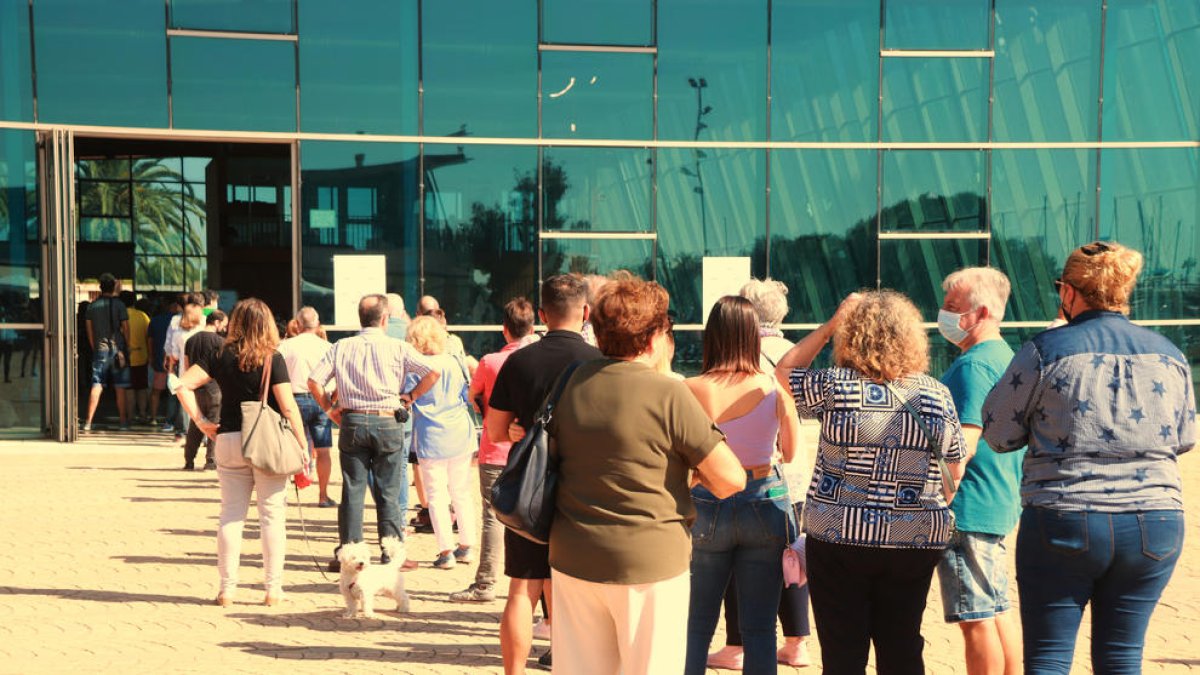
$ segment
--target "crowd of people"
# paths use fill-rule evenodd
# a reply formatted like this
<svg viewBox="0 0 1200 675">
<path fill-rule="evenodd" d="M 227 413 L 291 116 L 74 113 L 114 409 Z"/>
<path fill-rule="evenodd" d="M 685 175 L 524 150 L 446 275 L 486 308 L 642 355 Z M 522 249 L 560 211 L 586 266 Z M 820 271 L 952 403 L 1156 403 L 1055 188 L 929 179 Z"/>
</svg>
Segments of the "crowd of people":
<svg viewBox="0 0 1200 675">
<path fill-rule="evenodd" d="M 1099 672 L 1138 672 L 1148 622 L 1181 553 L 1184 529 L 1178 456 L 1195 444 L 1195 403 L 1189 361 L 1174 344 L 1127 318 L 1142 256 L 1115 242 L 1095 242 L 1072 251 L 1058 280 L 1059 320 L 1014 352 L 999 330 L 1012 285 L 1002 272 L 984 267 L 962 269 L 946 277 L 937 331 L 961 353 L 939 377 L 930 372 L 930 339 L 920 312 L 904 294 L 882 289 L 850 294 L 828 321 L 793 344 L 782 335 L 788 289 L 775 280 L 754 280 L 713 306 L 704 327 L 701 372 L 687 380 L 675 374 L 670 298 L 663 287 L 621 271 L 608 277 L 557 275 L 542 282 L 537 305 L 516 297 L 503 306 L 503 348 L 476 361 L 447 329 L 446 316 L 433 297 L 422 298 L 412 318 L 397 295 L 367 295 L 359 302 L 360 333 L 330 343 L 313 308 L 302 308 L 281 335 L 270 309 L 258 299 L 240 300 L 227 319 L 190 295 L 147 322 L 148 361 L 178 380 L 178 399 L 189 422 L 187 469 L 203 440 L 221 487 L 217 604 L 228 605 L 238 591 L 240 538 L 252 495 L 257 497 L 267 606 L 283 599 L 287 479 L 247 466 L 241 452 L 241 403 L 266 397 L 314 457 L 319 506 L 337 507 L 339 547 L 363 542 L 366 492 L 375 503 L 378 541 L 411 536 L 408 513 L 410 457 L 440 570 L 479 563 L 473 583 L 447 598 L 458 603 L 495 601 L 501 573 L 509 579 L 499 636 L 506 673 L 524 672 L 536 630 L 563 647 L 538 659 L 564 673 L 701 673 L 711 667 L 762 673 L 809 664 L 810 604 L 825 673 L 864 673 L 872 646 L 879 673 L 924 673 L 922 618 L 936 573 L 945 621 L 961 627 L 967 673 L 1067 673 L 1084 608 L 1092 610 L 1092 663 Z M 492 511 L 491 487 L 561 377 L 563 390 L 548 428 L 559 473 L 555 517 L 547 545 L 502 527 Z M 103 295 L 87 313 L 97 361 L 92 384 L 122 386 L 111 364 L 134 323 L 109 280 L 101 279 Z M 802 555 L 807 581 L 786 585 L 782 560 L 790 549 Z M 339 502 L 328 492 L 335 425 L 342 482 Z M 801 443 L 802 418 L 820 424 L 817 448 Z M 1016 581 L 1010 585 L 1007 541 L 1016 527 Z M 726 644 L 712 650 L 723 608 Z M 1020 595 L 1020 625 L 1011 610 Z"/>
</svg>

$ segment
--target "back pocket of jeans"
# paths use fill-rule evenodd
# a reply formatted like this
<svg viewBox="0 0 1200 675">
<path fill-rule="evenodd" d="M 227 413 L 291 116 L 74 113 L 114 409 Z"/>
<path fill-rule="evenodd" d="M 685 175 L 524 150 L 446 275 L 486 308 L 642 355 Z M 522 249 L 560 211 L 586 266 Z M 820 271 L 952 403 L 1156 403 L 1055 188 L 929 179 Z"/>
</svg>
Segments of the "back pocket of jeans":
<svg viewBox="0 0 1200 675">
<path fill-rule="evenodd" d="M 704 544 L 713 538 L 717 522 L 718 510 L 720 506 L 720 502 L 710 499 L 706 499 L 697 495 L 694 489 L 692 495 L 693 502 L 696 513 L 696 518 L 692 526 L 691 532 L 694 544 Z"/>
<path fill-rule="evenodd" d="M 1180 550 L 1183 537 L 1183 517 L 1181 512 L 1168 511 L 1170 512 L 1153 512 L 1138 514 L 1142 540 L 1142 551 L 1145 556 L 1154 560 L 1162 560 L 1170 557 Z"/>
<path fill-rule="evenodd" d="M 1087 514 L 1083 512 L 1071 512 L 1048 509 L 1038 509 L 1038 518 L 1043 544 L 1050 550 L 1059 554 L 1071 556 L 1087 552 L 1089 547 L 1087 520 Z"/>
</svg>

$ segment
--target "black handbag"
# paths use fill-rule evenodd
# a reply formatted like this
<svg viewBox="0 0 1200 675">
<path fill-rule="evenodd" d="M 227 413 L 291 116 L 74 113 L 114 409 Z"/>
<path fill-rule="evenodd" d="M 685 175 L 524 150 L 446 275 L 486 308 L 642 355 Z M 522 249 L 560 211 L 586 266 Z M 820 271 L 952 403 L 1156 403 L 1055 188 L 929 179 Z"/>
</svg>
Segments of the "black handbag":
<svg viewBox="0 0 1200 675">
<path fill-rule="evenodd" d="M 532 427 L 523 438 L 512 446 L 505 466 L 491 488 L 491 501 L 493 513 L 500 522 L 515 533 L 540 544 L 547 544 L 553 518 L 558 475 L 558 460 L 552 456 L 550 445 L 551 439 L 547 429 L 553 415 L 553 411 L 571 376 L 581 362 L 576 362 L 569 365 L 560 376 L 544 402 Z"/>
</svg>

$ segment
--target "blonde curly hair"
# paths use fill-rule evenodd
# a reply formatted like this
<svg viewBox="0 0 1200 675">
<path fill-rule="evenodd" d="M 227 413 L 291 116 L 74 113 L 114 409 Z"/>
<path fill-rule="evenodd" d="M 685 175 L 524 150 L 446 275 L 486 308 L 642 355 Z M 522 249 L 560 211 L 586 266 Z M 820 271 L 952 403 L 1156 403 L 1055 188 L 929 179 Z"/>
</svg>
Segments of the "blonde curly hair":
<svg viewBox="0 0 1200 675">
<path fill-rule="evenodd" d="M 1098 241 L 1078 248 L 1069 255 L 1063 270 L 1062 281 L 1077 290 L 1087 304 L 1094 309 L 1113 311 L 1128 314 L 1130 310 L 1129 300 L 1143 265 L 1143 258 L 1140 252 L 1115 242 Z"/>
<path fill-rule="evenodd" d="M 438 355 L 444 353 L 448 339 L 448 334 L 446 329 L 438 319 L 431 315 L 424 315 L 413 319 L 408 328 L 406 338 L 409 343 L 421 353 L 427 355 Z"/>
<path fill-rule="evenodd" d="M 834 337 L 834 360 L 837 365 L 853 369 L 869 378 L 884 381 L 892 381 L 909 375 L 927 372 L 929 364 L 929 343 L 920 312 L 905 295 L 891 290 L 861 291 L 862 299 L 844 319 L 836 330 Z"/>
</svg>

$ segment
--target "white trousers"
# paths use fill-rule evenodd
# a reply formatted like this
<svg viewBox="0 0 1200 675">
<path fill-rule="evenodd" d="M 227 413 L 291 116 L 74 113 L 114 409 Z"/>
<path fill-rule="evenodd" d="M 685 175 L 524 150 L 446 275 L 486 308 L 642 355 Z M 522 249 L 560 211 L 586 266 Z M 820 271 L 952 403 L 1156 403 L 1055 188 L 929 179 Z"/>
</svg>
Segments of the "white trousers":
<svg viewBox="0 0 1200 675">
<path fill-rule="evenodd" d="M 221 494 L 221 504 L 218 535 L 218 562 L 221 592 L 230 595 L 237 589 L 243 530 L 252 494 L 256 491 L 265 586 L 268 593 L 277 594 L 281 591 L 286 543 L 286 492 L 288 477 L 264 474 L 245 463 L 241 449 L 241 432 L 218 434 L 215 446 L 215 458 Z"/>
<path fill-rule="evenodd" d="M 552 645 L 570 645 L 569 649 L 554 649 L 553 672 L 569 674 L 674 675 L 683 672 L 685 667 L 690 587 L 690 572 L 659 582 L 635 585 L 604 584 L 586 581 L 552 570 Z"/>
<path fill-rule="evenodd" d="M 472 453 L 465 453 L 456 457 L 445 459 L 432 459 L 420 458 L 418 466 L 427 498 L 430 516 L 439 552 L 454 548 L 453 521 L 449 510 L 452 503 L 458 522 L 458 545 L 463 546 L 474 546 L 478 539 L 476 518 L 479 508 L 475 501 L 475 495 L 478 491 L 478 476 L 472 465 Z"/>
</svg>

